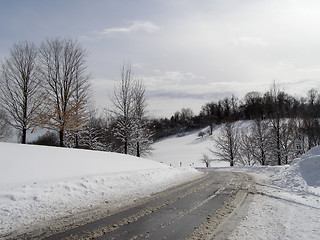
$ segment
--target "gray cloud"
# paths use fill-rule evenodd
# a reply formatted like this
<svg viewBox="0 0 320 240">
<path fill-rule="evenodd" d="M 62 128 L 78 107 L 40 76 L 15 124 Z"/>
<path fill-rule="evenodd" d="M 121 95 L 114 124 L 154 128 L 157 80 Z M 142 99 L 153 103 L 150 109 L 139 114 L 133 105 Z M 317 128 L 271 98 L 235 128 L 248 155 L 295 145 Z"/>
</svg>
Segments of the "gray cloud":
<svg viewBox="0 0 320 240">
<path fill-rule="evenodd" d="M 184 99 L 186 100 L 195 99 L 207 101 L 212 101 L 225 98 L 230 96 L 234 93 L 228 91 L 224 92 L 218 91 L 220 92 L 202 93 L 193 93 L 174 91 L 160 91 L 154 90 L 152 91 L 148 90 L 147 95 L 150 99 L 154 98 L 167 99 Z"/>
<path fill-rule="evenodd" d="M 155 24 L 150 21 L 145 21 L 135 20 L 128 26 L 122 27 L 118 27 L 106 28 L 100 31 L 95 32 L 96 34 L 101 35 L 107 35 L 119 33 L 129 33 L 137 31 L 144 31 L 150 33 L 154 32 L 159 30 L 159 27 Z"/>
</svg>

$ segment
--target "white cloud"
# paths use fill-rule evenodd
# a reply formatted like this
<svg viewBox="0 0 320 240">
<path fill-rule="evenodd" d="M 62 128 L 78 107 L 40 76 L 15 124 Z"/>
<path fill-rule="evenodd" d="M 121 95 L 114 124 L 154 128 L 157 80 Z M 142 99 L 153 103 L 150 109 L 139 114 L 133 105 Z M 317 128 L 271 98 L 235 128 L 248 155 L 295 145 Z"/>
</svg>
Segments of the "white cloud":
<svg viewBox="0 0 320 240">
<path fill-rule="evenodd" d="M 263 46 L 267 46 L 267 41 L 259 37 L 243 36 L 237 38 L 233 41 L 235 45 L 250 45 Z"/>
<path fill-rule="evenodd" d="M 151 33 L 156 31 L 159 30 L 159 27 L 150 21 L 145 21 L 135 20 L 137 21 L 133 21 L 131 25 L 124 27 L 107 28 L 102 30 L 103 31 L 98 32 L 98 34 L 103 35 L 107 35 L 115 33 L 128 33 L 138 31 L 143 31 Z"/>
</svg>

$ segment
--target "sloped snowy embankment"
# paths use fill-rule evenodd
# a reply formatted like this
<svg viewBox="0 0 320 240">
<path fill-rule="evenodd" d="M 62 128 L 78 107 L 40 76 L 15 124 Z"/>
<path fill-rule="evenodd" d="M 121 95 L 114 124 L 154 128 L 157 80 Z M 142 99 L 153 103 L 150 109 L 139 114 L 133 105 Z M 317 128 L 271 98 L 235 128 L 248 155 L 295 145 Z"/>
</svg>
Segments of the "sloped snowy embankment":
<svg viewBox="0 0 320 240">
<path fill-rule="evenodd" d="M 254 176 L 257 182 L 257 190 L 258 194 L 255 194 L 247 215 L 239 224 L 231 234 L 230 239 L 239 240 L 247 240 L 266 239 L 270 240 L 281 239 L 285 239 L 289 240 L 296 239 L 320 239 L 320 146 L 313 149 L 299 159 L 296 159 L 292 165 L 265 167 L 258 166 L 250 167 L 223 167 L 228 165 L 228 163 L 214 162 L 210 165 L 217 171 L 238 171 L 250 173 Z M 209 149 L 214 147 L 212 139 L 218 137 L 222 128 L 218 125 L 214 130 L 212 136 L 198 137 L 198 131 L 173 136 L 154 144 L 155 149 L 151 158 L 157 161 L 177 166 L 181 163 L 184 166 L 188 166 L 193 163 L 194 166 L 201 167 L 206 167 L 200 160 L 203 153 L 210 155 Z M 238 129 L 244 131 L 251 125 L 250 121 L 239 121 L 237 123 Z M 208 131 L 209 129 L 202 129 L 202 133 Z"/>
<path fill-rule="evenodd" d="M 243 219 L 239 225 L 232 234 L 230 238 L 235 240 L 274 239 L 285 239 L 289 240 L 296 239 L 320 239 L 320 155 L 320 147 L 316 147 L 300 158 L 296 159 L 292 165 L 269 167 L 252 167 L 242 168 L 240 167 L 232 169 L 232 171 L 243 171 L 253 174 L 257 181 L 257 190 L 258 194 L 254 195 L 253 201 L 249 208 L 247 217 Z"/>
<path fill-rule="evenodd" d="M 131 203 L 136 199 L 145 197 L 179 183 L 199 176 L 199 172 L 190 168 L 176 169 L 154 161 L 120 154 L 92 151 L 14 144 L 0 143 L 0 151 L 1 155 L 0 164 L 0 237 L 14 231 L 26 229 L 48 220 L 83 211 L 85 208 L 97 206 L 103 204 L 111 209 Z"/>
</svg>

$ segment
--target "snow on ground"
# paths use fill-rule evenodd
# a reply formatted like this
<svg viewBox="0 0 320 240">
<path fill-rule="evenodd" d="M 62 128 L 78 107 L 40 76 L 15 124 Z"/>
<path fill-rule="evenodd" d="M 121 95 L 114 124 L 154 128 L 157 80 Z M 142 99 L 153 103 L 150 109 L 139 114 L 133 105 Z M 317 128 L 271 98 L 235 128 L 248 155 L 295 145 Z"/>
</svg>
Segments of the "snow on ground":
<svg viewBox="0 0 320 240">
<path fill-rule="evenodd" d="M 254 195 L 253 201 L 249 208 L 247 216 L 240 224 L 231 235 L 230 239 L 240 240 L 261 239 L 320 239 L 320 194 L 319 190 L 320 186 L 320 147 L 316 147 L 300 158 L 295 160 L 292 165 L 269 167 L 242 167 L 234 168 L 233 171 L 239 171 L 251 173 L 255 178 L 258 184 L 257 187 L 258 194 Z"/>
<path fill-rule="evenodd" d="M 150 160 L 114 153 L 72 149 L 26 145 L 7 143 L 0 143 L 0 150 L 1 154 L 0 165 L 0 238 L 11 232 L 36 226 L 45 221 L 58 218 L 80 212 L 89 207 L 109 204 L 110 209 L 133 203 L 135 199 L 146 197 L 153 193 L 158 192 L 186 180 L 190 180 L 201 174 L 192 168 L 175 168 Z"/>
<path fill-rule="evenodd" d="M 71 214 L 76 213 L 91 205 L 109 204 L 111 208 L 131 203 L 138 198 L 142 198 L 185 180 L 199 176 L 199 172 L 187 166 L 205 167 L 201 160 L 203 153 L 210 155 L 209 148 L 213 147 L 212 138 L 218 137 L 221 129 L 218 125 L 214 130 L 212 137 L 208 135 L 201 137 L 197 136 L 200 130 L 173 136 L 153 144 L 154 151 L 151 157 L 154 161 L 111 153 L 11 144 L 0 143 L 0 236 L 16 229 L 36 224 L 52 218 L 57 218 L 64 214 Z M 259 166 L 249 167 L 227 167 L 228 163 L 213 163 L 214 171 L 239 171 L 251 174 L 257 181 L 257 192 L 254 196 L 246 217 L 242 220 L 232 233 L 229 239 L 320 239 L 320 147 L 316 147 L 295 161 L 291 165 L 263 167 Z M 245 131 L 251 123 L 243 121 L 238 123 L 238 127 Z M 173 169 L 170 165 L 178 167 Z"/>
<path fill-rule="evenodd" d="M 210 128 L 209 127 L 202 129 L 197 130 L 178 134 L 168 137 L 157 142 L 152 145 L 153 150 L 149 158 L 156 161 L 170 165 L 176 167 L 184 167 L 188 166 L 197 167 L 205 167 L 205 163 L 200 159 L 203 159 L 203 154 L 206 154 L 208 156 L 212 155 L 209 149 L 214 150 L 214 144 L 213 139 L 217 139 L 221 133 L 221 125 L 216 125 L 213 130 L 213 134 L 209 135 Z M 250 125 L 250 121 L 238 121 L 236 126 L 242 131 L 246 131 Z M 210 165 L 212 167 L 228 167 L 230 163 L 218 161 L 212 161 Z M 206 134 L 203 137 L 199 136 L 200 131 L 201 132 Z"/>
<path fill-rule="evenodd" d="M 205 163 L 200 160 L 203 159 L 203 154 L 210 155 L 210 151 L 209 149 L 213 147 L 212 137 L 208 134 L 202 137 L 198 136 L 200 131 L 204 133 L 208 133 L 209 127 L 201 130 L 197 130 L 181 134 L 177 134 L 166 138 L 153 144 L 153 150 L 149 158 L 153 160 L 167 164 L 176 167 L 184 167 L 188 166 L 197 167 L 205 167 Z M 210 166 L 220 167 L 224 167 L 228 166 L 228 163 L 224 162 L 212 162 Z M 218 136 L 220 129 L 219 127 L 216 127 L 213 136 Z"/>
<path fill-rule="evenodd" d="M 227 167 L 228 163 L 214 163 L 210 166 L 215 167 L 215 171 L 239 171 L 248 173 L 254 176 L 257 182 L 257 190 L 258 194 L 255 194 L 247 215 L 231 235 L 230 238 L 236 240 L 241 239 L 246 240 L 253 239 L 320 239 L 320 146 L 311 150 L 306 154 L 295 160 L 291 165 L 279 166 L 270 166 L 264 167 L 260 166 L 248 167 Z M 216 138 L 220 133 L 220 128 L 218 125 L 214 130 L 212 136 L 198 137 L 199 130 L 181 135 L 176 135 L 154 144 L 155 149 L 151 158 L 157 161 L 179 167 L 180 161 L 184 167 L 194 162 L 194 166 L 205 167 L 201 160 L 203 152 L 211 156 L 208 149 L 213 147 L 212 138 Z M 240 130 L 245 131 L 250 125 L 250 121 L 238 121 L 237 126 Z M 209 129 L 205 129 L 201 131 L 206 131 Z"/>
</svg>

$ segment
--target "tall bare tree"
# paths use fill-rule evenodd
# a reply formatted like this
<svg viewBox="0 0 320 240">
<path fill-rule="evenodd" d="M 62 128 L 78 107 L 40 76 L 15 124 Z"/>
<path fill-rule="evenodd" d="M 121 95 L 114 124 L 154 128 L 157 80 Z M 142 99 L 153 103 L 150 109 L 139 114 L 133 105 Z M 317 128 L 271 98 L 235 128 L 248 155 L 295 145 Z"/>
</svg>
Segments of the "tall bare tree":
<svg viewBox="0 0 320 240">
<path fill-rule="evenodd" d="M 265 165 L 271 162 L 267 159 L 271 158 L 271 155 L 272 147 L 271 136 L 270 132 L 269 121 L 263 120 L 262 120 L 258 118 L 253 121 L 253 126 L 251 130 L 252 131 L 251 138 L 251 144 L 253 147 L 253 156 L 255 161 L 260 163 L 261 165 Z"/>
<path fill-rule="evenodd" d="M 117 85 L 115 86 L 113 95 L 111 99 L 113 103 L 114 107 L 112 111 L 113 119 L 116 124 L 113 132 L 115 137 L 123 143 L 121 152 L 128 154 L 135 155 L 139 157 L 150 150 L 152 132 L 148 128 L 148 120 L 146 115 L 147 111 L 147 105 L 145 93 L 146 89 L 142 81 L 134 79 L 132 68 L 130 63 L 126 63 L 122 65 L 121 74 L 121 78 Z"/>
<path fill-rule="evenodd" d="M 251 131 L 247 131 L 250 129 L 244 129 L 246 130 L 242 130 L 240 134 L 240 143 L 239 141 L 240 157 L 241 155 L 240 162 L 244 165 L 253 165 L 255 164 L 254 153 L 255 148 L 253 144 L 253 140 L 252 133 Z"/>
<path fill-rule="evenodd" d="M 73 118 L 74 122 L 72 128 L 67 129 L 68 132 L 69 130 L 69 134 L 73 136 L 74 140 L 74 146 L 75 148 L 79 148 L 80 135 L 87 129 L 87 125 L 89 124 L 90 119 L 92 119 L 92 110 L 89 109 L 90 90 L 90 85 L 88 81 L 82 82 L 82 78 L 76 77 L 75 90 L 73 96 L 72 102 L 71 103 L 74 107 L 74 116 Z"/>
<path fill-rule="evenodd" d="M 292 160 L 295 158 L 295 154 L 294 143 L 298 138 L 297 134 L 298 130 L 298 124 L 296 119 L 290 118 L 292 119 L 286 119 L 281 122 L 280 137 L 281 135 L 281 148 L 283 153 L 282 156 L 282 163 L 287 164 Z"/>
<path fill-rule="evenodd" d="M 133 92 L 133 106 L 134 110 L 133 133 L 133 143 L 134 147 L 133 150 L 134 154 L 138 157 L 146 153 L 150 150 L 152 132 L 148 128 L 148 124 L 149 122 L 146 115 L 147 113 L 147 105 L 145 93 L 146 89 L 141 79 L 140 81 L 135 81 Z"/>
<path fill-rule="evenodd" d="M 217 158 L 217 159 L 222 161 L 226 161 L 230 163 L 230 166 L 234 166 L 235 162 L 239 160 L 240 158 L 239 134 L 238 133 L 234 123 L 233 123 L 228 122 L 223 125 L 221 130 L 221 134 L 218 138 L 214 140 L 215 144 L 215 148 L 210 150 Z"/>
<path fill-rule="evenodd" d="M 20 131 L 21 139 L 21 143 L 26 143 L 27 130 L 31 128 L 37 111 L 39 108 L 42 102 L 40 98 L 39 89 L 40 83 L 37 74 L 38 74 L 36 62 L 38 51 L 34 44 L 29 42 L 21 42 L 23 43 L 14 44 L 10 52 L 10 56 L 3 61 L 2 66 L 0 89 L 0 102 L 2 106 L 6 111 L 10 121 L 10 124 L 16 129 Z"/>
<path fill-rule="evenodd" d="M 42 86 L 45 92 L 47 108 L 41 117 L 41 125 L 49 129 L 57 130 L 59 133 L 60 146 L 64 146 L 64 137 L 65 131 L 73 131 L 77 129 L 79 125 L 83 125 L 84 117 L 83 109 L 87 101 L 87 92 L 89 88 L 89 81 L 90 77 L 85 73 L 86 67 L 86 52 L 77 41 L 67 39 L 62 40 L 57 38 L 55 39 L 49 39 L 41 44 L 40 50 L 40 73 L 44 82 Z"/>
<path fill-rule="evenodd" d="M 128 154 L 129 143 L 131 138 L 134 115 L 134 106 L 133 108 L 134 100 L 134 78 L 131 65 L 130 63 L 124 63 L 121 70 L 121 78 L 115 87 L 113 95 L 111 98 L 114 107 L 112 111 L 113 118 L 117 123 L 114 133 L 119 140 L 123 143 L 123 153 Z"/>
</svg>

